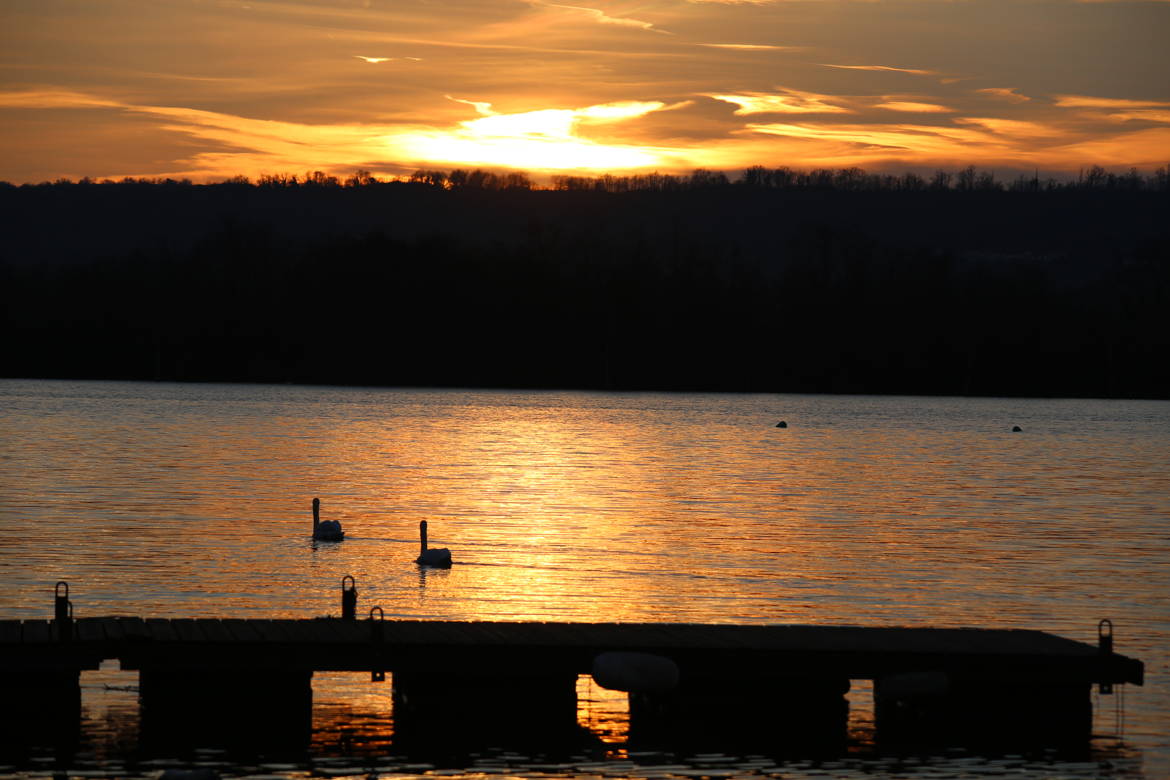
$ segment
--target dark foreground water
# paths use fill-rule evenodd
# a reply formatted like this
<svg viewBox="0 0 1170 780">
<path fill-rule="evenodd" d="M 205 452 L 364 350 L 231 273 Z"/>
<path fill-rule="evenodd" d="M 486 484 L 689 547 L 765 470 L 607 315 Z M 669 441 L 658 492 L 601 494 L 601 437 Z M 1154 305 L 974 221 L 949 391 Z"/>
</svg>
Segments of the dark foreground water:
<svg viewBox="0 0 1170 780">
<path fill-rule="evenodd" d="M 1118 651 L 1146 661 L 1147 684 L 1097 698 L 1094 741 L 1085 756 L 983 754 L 954 750 L 903 756 L 883 755 L 873 743 L 868 683 L 853 685 L 850 749 L 830 759 L 704 754 L 628 754 L 625 697 L 579 682 L 578 722 L 593 741 L 574 756 L 508 752 L 507 746 L 440 768 L 396 752 L 389 684 L 371 684 L 368 675 L 319 674 L 314 677 L 314 733 L 309 755 L 291 763 L 238 759 L 211 751 L 178 757 L 143 755 L 137 746 L 137 675 L 112 669 L 83 674 L 85 744 L 70 773 L 153 774 L 177 761 L 233 774 L 337 776 L 368 773 L 599 777 L 905 776 L 1170 777 L 1170 403 L 1128 401 L 382 390 L 307 387 L 2 381 L 0 478 L 0 618 L 51 617 L 53 582 L 68 579 L 78 615 L 305 617 L 338 613 L 337 584 L 345 573 L 357 577 L 363 608 L 378 603 L 390 618 L 840 624 L 1035 628 L 1094 643 L 1100 617 L 1114 621 Z M 449 571 L 420 571 L 413 563 L 420 519 L 429 520 L 433 545 L 451 547 L 458 564 Z M 311 543 L 309 503 L 315 495 L 348 535 L 340 546 Z M 8 771 L 30 774 L 54 765 L 55 756 L 46 755 Z"/>
</svg>

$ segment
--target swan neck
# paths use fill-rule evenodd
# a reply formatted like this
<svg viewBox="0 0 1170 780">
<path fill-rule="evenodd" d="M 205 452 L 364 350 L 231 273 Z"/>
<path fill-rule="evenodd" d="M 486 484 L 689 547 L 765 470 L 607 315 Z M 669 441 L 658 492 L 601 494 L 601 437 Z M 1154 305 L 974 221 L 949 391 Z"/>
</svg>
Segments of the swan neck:
<svg viewBox="0 0 1170 780">
<path fill-rule="evenodd" d="M 427 543 L 427 521 L 420 521 L 420 552 L 424 553 L 428 550 Z"/>
<path fill-rule="evenodd" d="M 313 528 L 315 532 L 320 524 L 319 515 L 320 502 L 319 499 L 314 499 L 312 504 L 313 518 Z"/>
</svg>

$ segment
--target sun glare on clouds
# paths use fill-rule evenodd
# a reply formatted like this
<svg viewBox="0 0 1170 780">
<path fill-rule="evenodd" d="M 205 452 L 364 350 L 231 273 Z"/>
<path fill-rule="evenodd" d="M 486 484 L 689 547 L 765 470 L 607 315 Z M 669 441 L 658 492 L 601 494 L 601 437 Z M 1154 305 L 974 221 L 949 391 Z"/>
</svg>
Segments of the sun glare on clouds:
<svg viewBox="0 0 1170 780">
<path fill-rule="evenodd" d="M 389 149 L 402 156 L 447 163 L 523 167 L 548 170 L 607 169 L 633 169 L 654 166 L 664 159 L 663 151 L 648 146 L 602 144 L 581 137 L 578 132 L 581 125 L 613 123 L 637 118 L 666 107 L 664 103 L 655 101 L 625 101 L 573 109 L 544 109 L 510 114 L 493 112 L 489 103 L 457 100 L 473 106 L 482 116 L 460 122 L 456 128 L 410 131 L 388 135 L 384 140 Z"/>
</svg>

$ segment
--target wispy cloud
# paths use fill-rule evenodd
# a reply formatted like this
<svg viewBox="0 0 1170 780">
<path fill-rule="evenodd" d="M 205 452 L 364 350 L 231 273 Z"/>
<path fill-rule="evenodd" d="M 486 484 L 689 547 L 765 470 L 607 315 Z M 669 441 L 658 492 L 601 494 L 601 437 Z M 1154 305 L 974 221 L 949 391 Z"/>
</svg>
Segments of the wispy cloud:
<svg viewBox="0 0 1170 780">
<path fill-rule="evenodd" d="M 880 65 L 847 65 L 820 63 L 824 67 L 851 70 L 897 72 L 918 75 L 938 75 L 935 71 L 920 69 L 905 68 Z"/>
<path fill-rule="evenodd" d="M 6 92 L 0 92 L 0 107 L 9 108 L 41 109 L 98 108 L 122 108 L 124 104 L 111 100 L 69 90 L 49 90 L 17 90 Z"/>
<path fill-rule="evenodd" d="M 1170 107 L 1170 102 L 1162 101 L 1121 99 L 1074 95 L 1057 95 L 1054 99 L 1055 104 L 1062 107 L 1077 108 L 1124 109 Z"/>
<path fill-rule="evenodd" d="M 712 48 L 754 51 L 759 51 L 770 50 L 774 51 L 799 49 L 804 47 L 755 44 L 715 43 L 699 43 L 695 45 Z"/>
<path fill-rule="evenodd" d="M 850 109 L 828 101 L 835 100 L 832 96 L 787 89 L 777 93 L 766 93 L 752 92 L 741 94 L 709 94 L 708 97 L 737 105 L 736 115 L 744 115 L 764 113 L 853 113 Z"/>
<path fill-rule="evenodd" d="M 1170 101 L 1121 99 L 1074 95 L 1057 95 L 1054 100 L 1056 105 L 1063 108 L 1081 109 L 1080 115 L 1097 118 L 1112 123 L 1139 122 L 1170 123 Z"/>
<path fill-rule="evenodd" d="M 540 7 L 562 9 L 584 15 L 593 21 L 602 24 L 637 28 L 658 33 L 669 34 L 666 30 L 657 27 L 652 23 L 627 17 L 617 17 L 609 15 L 599 9 L 578 6 L 544 2 L 540 0 L 531 0 L 532 5 Z"/>
<path fill-rule="evenodd" d="M 1134 109 L 1132 110 L 1114 112 L 1107 114 L 1107 118 L 1111 121 L 1118 122 L 1139 121 L 1163 123 L 1170 123 L 1170 110 L 1144 109 Z"/>
<path fill-rule="evenodd" d="M 1015 88 L 993 87 L 991 88 L 984 88 L 973 90 L 977 93 L 993 98 L 1014 103 L 1022 103 L 1031 100 L 1028 96 L 1018 93 Z"/>
<path fill-rule="evenodd" d="M 354 55 L 355 58 L 371 64 L 377 64 L 394 61 L 421 61 L 422 58 L 416 57 L 374 57 L 359 55 Z"/>
<path fill-rule="evenodd" d="M 459 103 L 471 106 L 482 116 L 491 116 L 497 114 L 492 108 L 492 104 L 488 102 L 467 100 L 453 97 L 449 95 L 445 95 L 446 99 Z"/>
<path fill-rule="evenodd" d="M 746 129 L 750 132 L 824 141 L 830 141 L 877 150 L 898 150 L 928 157 L 962 157 L 963 148 L 976 145 L 985 153 L 993 152 L 1001 156 L 1012 152 L 1011 145 L 992 135 L 981 131 L 947 126 L 863 124 L 833 125 L 822 123 L 770 123 L 749 125 Z"/>
<path fill-rule="evenodd" d="M 875 104 L 875 108 L 901 112 L 914 113 L 949 113 L 954 111 L 955 109 L 942 105 L 922 102 L 893 100 Z"/>
<path fill-rule="evenodd" d="M 1054 125 L 1036 121 L 1018 120 L 990 117 L 961 117 L 954 119 L 956 123 L 979 126 L 993 133 L 1019 138 L 1049 138 L 1066 137 L 1070 135 L 1070 131 Z"/>
</svg>

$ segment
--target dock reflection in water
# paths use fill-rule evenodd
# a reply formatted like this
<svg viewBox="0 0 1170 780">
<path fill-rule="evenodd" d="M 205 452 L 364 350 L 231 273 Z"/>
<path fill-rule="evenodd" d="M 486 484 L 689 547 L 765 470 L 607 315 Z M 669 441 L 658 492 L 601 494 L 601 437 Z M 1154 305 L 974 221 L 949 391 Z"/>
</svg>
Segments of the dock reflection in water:
<svg viewBox="0 0 1170 780">
<path fill-rule="evenodd" d="M 162 767 L 212 768 L 226 776 L 259 772 L 272 776 L 298 777 L 307 772 L 322 776 L 418 774 L 442 768 L 442 774 L 475 778 L 498 774 L 585 780 L 601 777 L 650 777 L 666 780 L 832 777 L 855 778 L 895 776 L 910 778 L 1060 777 L 1072 780 L 1078 778 L 1143 776 L 1141 758 L 1110 738 L 1096 737 L 1092 754 L 1046 749 L 1016 752 L 910 751 L 881 752 L 873 742 L 872 713 L 865 684 L 852 689 L 849 742 L 836 754 L 782 754 L 724 751 L 640 749 L 627 743 L 629 722 L 624 696 L 600 689 L 585 676 L 579 678 L 577 719 L 582 739 L 570 749 L 555 751 L 506 742 L 476 750 L 407 751 L 396 746 L 390 681 L 373 685 L 365 673 L 318 673 L 314 679 L 313 734 L 308 750 L 263 754 L 234 752 L 197 745 L 169 753 L 149 753 L 138 746 L 136 674 L 107 670 L 83 674 L 83 749 L 69 762 L 38 763 L 41 772 L 47 766 L 72 766 L 76 772 L 113 772 L 120 777 L 156 776 Z M 440 732 L 455 746 L 461 735 L 443 727 Z M 31 777 L 38 771 L 30 767 L 18 775 Z"/>
</svg>

